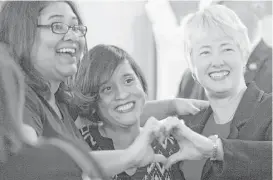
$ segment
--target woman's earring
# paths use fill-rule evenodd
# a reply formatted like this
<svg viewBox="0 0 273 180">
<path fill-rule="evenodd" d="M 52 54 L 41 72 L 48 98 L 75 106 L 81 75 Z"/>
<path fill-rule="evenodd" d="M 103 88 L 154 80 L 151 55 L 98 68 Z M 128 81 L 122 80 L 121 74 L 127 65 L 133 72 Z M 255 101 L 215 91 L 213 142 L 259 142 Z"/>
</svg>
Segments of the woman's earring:
<svg viewBox="0 0 273 180">
<path fill-rule="evenodd" d="M 194 73 L 192 73 L 192 76 L 194 80 L 197 84 L 201 85 L 197 79 Z"/>
</svg>

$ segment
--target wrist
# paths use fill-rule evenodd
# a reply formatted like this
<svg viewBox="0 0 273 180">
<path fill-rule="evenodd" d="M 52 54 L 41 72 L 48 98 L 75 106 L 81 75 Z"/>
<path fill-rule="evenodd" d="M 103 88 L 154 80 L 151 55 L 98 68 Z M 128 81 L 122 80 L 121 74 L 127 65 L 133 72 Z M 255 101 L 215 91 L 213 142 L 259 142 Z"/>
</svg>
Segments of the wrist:
<svg viewBox="0 0 273 180">
<path fill-rule="evenodd" d="M 129 148 L 123 150 L 124 152 L 124 162 L 126 169 L 128 169 L 132 168 L 137 167 L 137 163 L 135 159 L 132 151 L 130 147 L 127 147 Z"/>
<path fill-rule="evenodd" d="M 218 145 L 217 143 L 218 135 L 213 135 L 209 137 L 208 136 L 209 142 L 209 146 L 208 150 L 205 154 L 204 157 L 207 158 L 208 158 L 213 161 L 216 160 L 216 159 L 218 155 Z"/>
<path fill-rule="evenodd" d="M 223 146 L 222 142 L 220 138 L 218 138 L 216 142 L 218 147 L 217 152 L 218 152 L 217 155 L 216 159 L 220 161 L 222 161 L 224 159 L 224 155 Z"/>
<path fill-rule="evenodd" d="M 177 115 L 177 106 L 176 108 L 177 101 L 176 103 L 177 99 L 178 98 L 173 98 L 175 99 L 169 100 L 169 101 L 168 105 L 169 103 L 168 108 L 169 116 L 172 116 Z"/>
<path fill-rule="evenodd" d="M 216 160 L 223 160 L 223 150 L 222 143 L 220 138 L 218 138 L 218 135 L 213 135 L 215 136 L 210 136 L 209 139 L 210 139 L 212 143 L 211 148 L 209 152 L 209 153 L 206 154 L 206 158 L 211 158 L 209 159 L 213 161 Z"/>
</svg>

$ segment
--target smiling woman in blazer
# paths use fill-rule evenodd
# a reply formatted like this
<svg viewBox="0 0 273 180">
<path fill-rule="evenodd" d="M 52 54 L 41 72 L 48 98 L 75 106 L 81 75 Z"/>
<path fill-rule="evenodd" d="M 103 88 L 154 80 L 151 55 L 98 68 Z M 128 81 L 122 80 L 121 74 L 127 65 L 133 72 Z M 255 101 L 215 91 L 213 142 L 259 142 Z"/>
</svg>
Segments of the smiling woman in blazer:
<svg viewBox="0 0 273 180">
<path fill-rule="evenodd" d="M 223 180 L 238 179 L 258 180 L 271 179 L 272 173 L 272 95 L 265 93 L 261 90 L 253 83 L 245 84 L 244 72 L 248 57 L 250 44 L 246 28 L 234 12 L 226 7 L 221 5 L 213 5 L 185 17 L 182 26 L 184 49 L 184 53 L 190 66 L 194 78 L 204 89 L 210 103 L 210 107 L 194 116 L 184 116 L 178 117 L 184 121 L 173 118 L 165 120 L 165 124 L 166 132 L 170 132 L 177 139 L 181 149 L 179 152 L 171 156 L 167 165 L 183 160 L 180 167 L 184 174 L 185 180 L 195 180 L 199 179 L 206 180 L 219 179 Z"/>
</svg>

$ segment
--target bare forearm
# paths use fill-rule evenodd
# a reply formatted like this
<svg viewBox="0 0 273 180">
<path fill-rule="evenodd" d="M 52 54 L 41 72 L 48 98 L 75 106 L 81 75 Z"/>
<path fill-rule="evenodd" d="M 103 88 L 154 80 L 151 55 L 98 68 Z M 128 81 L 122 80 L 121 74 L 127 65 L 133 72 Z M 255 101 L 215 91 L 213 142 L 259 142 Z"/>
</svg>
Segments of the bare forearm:
<svg viewBox="0 0 273 180">
<path fill-rule="evenodd" d="M 145 126 L 144 125 L 148 119 L 148 118 L 152 116 L 159 120 L 167 118 L 169 116 L 174 115 L 175 111 L 175 109 L 172 103 L 173 100 L 158 100 L 154 101 L 149 101 L 145 104 L 142 115 L 141 114 L 140 124 L 141 126 Z"/>
<path fill-rule="evenodd" d="M 90 152 L 90 153 L 94 159 L 98 162 L 103 169 L 106 174 L 110 177 L 117 174 L 122 172 L 132 167 L 133 165 L 133 161 L 130 157 L 129 153 L 125 150 L 114 150 L 112 151 L 94 151 Z"/>
</svg>

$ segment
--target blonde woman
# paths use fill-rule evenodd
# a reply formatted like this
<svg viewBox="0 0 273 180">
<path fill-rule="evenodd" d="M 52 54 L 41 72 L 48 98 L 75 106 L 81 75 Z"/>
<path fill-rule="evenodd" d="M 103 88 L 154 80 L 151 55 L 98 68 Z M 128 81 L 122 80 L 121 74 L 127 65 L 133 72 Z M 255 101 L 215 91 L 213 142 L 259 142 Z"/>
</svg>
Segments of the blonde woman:
<svg viewBox="0 0 273 180">
<path fill-rule="evenodd" d="M 183 160 L 180 167 L 186 180 L 196 180 L 200 179 L 205 180 L 219 179 L 223 180 L 248 179 L 263 180 L 272 178 L 272 95 L 263 92 L 253 83 L 245 84 L 244 71 L 249 53 L 249 49 L 250 45 L 247 30 L 235 13 L 226 7 L 221 5 L 214 5 L 189 15 L 184 19 L 182 27 L 182 34 L 185 54 L 195 79 L 204 89 L 210 103 L 210 107 L 194 116 L 181 116 L 182 121 L 173 118 L 165 121 L 164 125 L 166 136 L 170 133 L 175 137 L 180 146 L 180 151 L 173 155 L 168 160 L 170 164 Z"/>
</svg>

